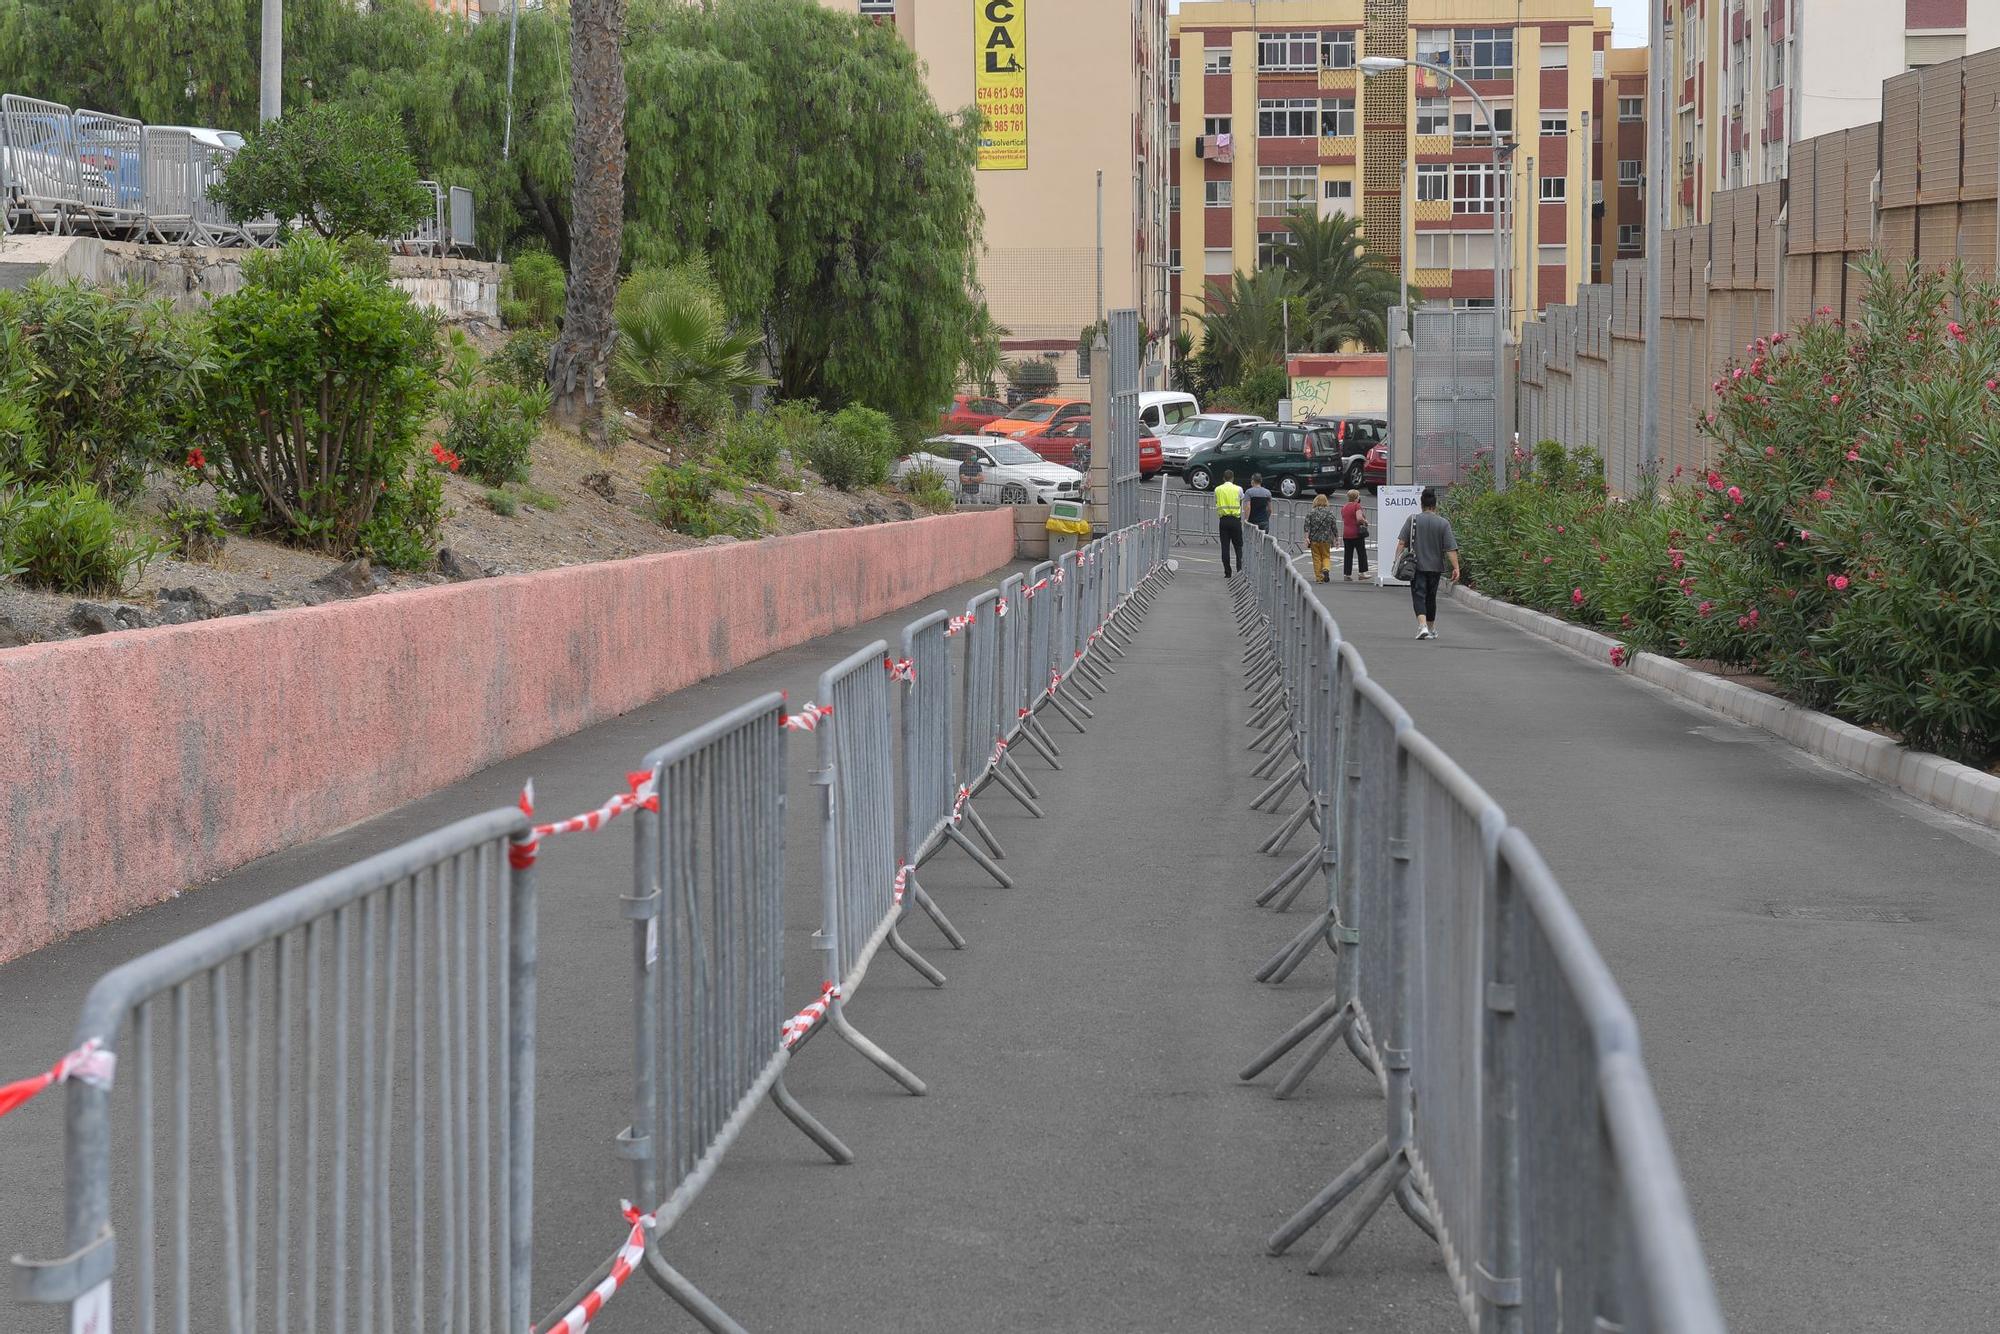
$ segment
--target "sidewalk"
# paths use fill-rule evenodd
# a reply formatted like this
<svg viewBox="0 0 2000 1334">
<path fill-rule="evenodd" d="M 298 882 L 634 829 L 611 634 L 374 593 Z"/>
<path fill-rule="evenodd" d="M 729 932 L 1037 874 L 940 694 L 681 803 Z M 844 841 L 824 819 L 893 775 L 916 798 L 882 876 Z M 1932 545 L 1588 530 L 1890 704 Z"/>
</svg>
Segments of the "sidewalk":
<svg viewBox="0 0 2000 1334">
<path fill-rule="evenodd" d="M 1018 885 L 1001 891 L 957 851 L 926 867 L 924 884 L 970 941 L 953 953 L 919 917 L 907 935 L 951 980 L 935 991 L 886 950 L 848 1010 L 855 1023 L 931 1083 L 930 1097 L 912 1100 L 830 1035 L 811 1041 L 787 1074 L 792 1092 L 858 1152 L 857 1166 L 835 1169 L 774 1112 L 764 1108 L 664 1249 L 685 1274 L 752 1330 L 1337 1330 L 1386 1334 L 1463 1328 L 1434 1246 L 1398 1217 L 1374 1225 L 1330 1277 L 1307 1278 L 1304 1253 L 1273 1261 L 1261 1253 L 1265 1234 L 1380 1133 L 1383 1107 L 1371 1081 L 1350 1061 L 1332 1058 L 1291 1103 L 1235 1081 L 1234 1070 L 1323 995 L 1330 973 L 1322 956 L 1276 990 L 1255 985 L 1250 972 L 1299 925 L 1249 906 L 1279 864 L 1250 851 L 1277 819 L 1246 811 L 1255 791 L 1233 625 L 1220 578 L 1191 566 L 1145 620 L 1085 738 L 1052 717 L 1065 769 L 1025 756 L 1050 817 L 1038 823 L 996 790 L 980 800 Z M 462 815 L 508 802 L 532 773 L 541 809 L 561 815 L 597 804 L 649 747 L 769 688 L 809 700 L 819 670 L 931 608 L 960 605 L 982 582 L 856 630 L 779 654 L 514 761 L 334 838 L 268 859 L 179 899 L 0 968 L 0 1072 L 30 1071 L 66 1045 L 82 994 L 103 970 L 153 945 Z M 624 1236 L 615 1206 L 631 1182 L 611 1143 L 629 1109 L 630 929 L 615 907 L 629 880 L 630 830 L 553 841 L 542 859 L 536 1305 L 551 1306 Z M 0 1137 L 0 1251 L 47 1255 L 60 1217 L 60 1104 L 55 1098 L 12 1116 Z M 813 747 L 796 739 L 791 749 L 786 989 L 802 1003 L 818 988 L 817 808 L 807 778 Z M 635 1278 L 595 1327 L 610 1333 L 695 1327 L 643 1278 Z M 54 1328 L 9 1315 L 8 1328 Z"/>
<path fill-rule="evenodd" d="M 1731 1327 L 1761 1333 L 1992 1329 L 1991 1272 L 2000 1165 L 1993 1152 L 1993 1108 L 2000 1097 L 2000 838 L 1816 761 L 1762 732 L 1729 722 L 1445 599 L 1437 643 L 1416 643 L 1407 591 L 1338 582 L 1318 588 L 1372 672 L 1532 836 L 1572 898 L 1637 1013 L 1655 1081 Z M 1205 580 L 1220 567 L 1193 565 Z"/>
</svg>

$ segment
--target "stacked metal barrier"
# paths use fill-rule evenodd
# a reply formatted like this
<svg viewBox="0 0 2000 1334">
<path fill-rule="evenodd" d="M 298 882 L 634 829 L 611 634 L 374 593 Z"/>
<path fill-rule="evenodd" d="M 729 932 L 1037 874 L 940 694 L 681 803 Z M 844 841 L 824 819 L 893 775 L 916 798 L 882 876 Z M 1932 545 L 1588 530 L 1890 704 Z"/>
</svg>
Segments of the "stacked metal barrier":
<svg viewBox="0 0 2000 1334">
<path fill-rule="evenodd" d="M 20 1266 L 25 1299 L 69 1306 L 73 1329 L 108 1330 L 113 1281 L 138 1326 L 577 1331 L 640 1269 L 711 1331 L 740 1326 L 668 1263 L 661 1247 L 767 1096 L 837 1164 L 855 1155 L 787 1093 L 784 1069 L 820 1028 L 830 1028 L 915 1094 L 925 1084 L 856 1030 L 843 1013 L 885 941 L 939 986 L 945 979 L 902 940 L 897 927 L 913 906 L 924 908 L 954 945 L 963 941 L 914 878 L 919 861 L 955 845 L 996 873 L 999 848 L 972 806 L 981 788 L 1001 786 L 1037 815 L 1032 784 L 1010 747 L 1025 737 L 1057 763 L 1037 709 L 1081 707 L 1066 696 L 1101 687 L 1134 619 L 1169 574 L 1169 529 L 1150 521 L 973 598 L 961 618 L 941 611 L 909 623 L 896 654 L 879 640 L 821 675 L 817 702 L 788 714 L 782 695 L 765 695 L 656 749 L 603 808 L 554 824 L 531 824 L 532 801 L 450 826 L 216 924 L 106 974 L 86 1000 L 67 1088 L 67 1256 Z M 536 860 L 544 839 L 598 828 L 628 812 L 636 821 L 631 887 L 618 901 L 633 930 L 633 1114 L 618 1151 L 635 1165 L 629 1239 L 557 1309 L 536 1321 L 531 1310 L 535 1074 Z M 794 731 L 815 732 L 825 973 L 818 997 L 800 1011 L 787 1002 L 783 962 L 786 750 Z M 114 1066 L 131 1133 L 112 1127 Z M 113 1200 L 113 1171 L 129 1162 L 130 1197 Z M 215 1143 L 195 1144 L 195 1122 L 214 1122 Z"/>
<path fill-rule="evenodd" d="M 1661 1117 L 1639 1054 L 1636 1023 L 1575 913 L 1527 838 L 1367 673 L 1308 583 L 1269 536 L 1250 533 L 1234 600 L 1249 638 L 1249 681 L 1267 723 L 1256 743 L 1293 766 L 1285 775 L 1320 817 L 1319 864 L 1327 894 L 1325 911 L 1263 967 L 1259 980 L 1279 980 L 1323 940 L 1336 952 L 1335 992 L 1241 1072 L 1251 1080 L 1310 1039 L 1304 1055 L 1276 1086 L 1285 1097 L 1343 1037 L 1385 1092 L 1385 1134 L 1271 1236 L 1267 1249 L 1280 1255 L 1346 1202 L 1352 1201 L 1309 1266 L 1315 1274 L 1334 1261 L 1390 1198 L 1439 1244 L 1468 1322 L 1483 1334 L 1592 1328 L 1718 1334 L 1724 1327 Z M 1295 865 L 1259 901 L 1289 900 L 1308 873 Z"/>
</svg>

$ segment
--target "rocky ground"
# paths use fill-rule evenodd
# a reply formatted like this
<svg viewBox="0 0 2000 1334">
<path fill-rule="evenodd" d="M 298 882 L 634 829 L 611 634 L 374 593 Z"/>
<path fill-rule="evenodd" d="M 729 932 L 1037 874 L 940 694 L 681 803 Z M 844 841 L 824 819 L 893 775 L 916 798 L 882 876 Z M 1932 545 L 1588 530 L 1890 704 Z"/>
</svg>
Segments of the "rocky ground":
<svg viewBox="0 0 2000 1334">
<path fill-rule="evenodd" d="M 397 573 L 233 533 L 213 559 L 194 561 L 157 557 L 117 598 L 76 598 L 0 580 L 0 647 L 329 601 L 385 591 L 671 551 L 704 543 L 662 527 L 645 512 L 644 481 L 663 456 L 638 433 L 607 455 L 562 430 L 549 430 L 537 444 L 529 483 L 505 489 L 515 511 L 510 517 L 489 505 L 490 488 L 457 475 L 445 479 L 449 514 L 441 528 L 439 565 L 431 572 Z M 801 491 L 754 487 L 747 493 L 767 503 L 774 515 L 773 535 L 901 520 L 919 513 L 895 491 L 840 493 L 804 471 Z M 133 508 L 135 528 L 153 523 L 169 495 L 143 497 Z"/>
</svg>

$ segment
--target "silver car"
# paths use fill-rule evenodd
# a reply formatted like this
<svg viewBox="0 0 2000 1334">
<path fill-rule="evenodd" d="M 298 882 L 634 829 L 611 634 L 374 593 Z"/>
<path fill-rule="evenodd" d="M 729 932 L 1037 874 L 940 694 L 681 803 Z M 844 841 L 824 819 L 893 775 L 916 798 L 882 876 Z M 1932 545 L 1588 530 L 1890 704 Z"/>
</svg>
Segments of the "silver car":
<svg viewBox="0 0 2000 1334">
<path fill-rule="evenodd" d="M 1160 434 L 1163 471 L 1179 476 L 1192 454 L 1212 444 L 1235 425 L 1257 423 L 1264 419 L 1251 414 L 1225 413 L 1204 413 L 1183 420 Z"/>
</svg>

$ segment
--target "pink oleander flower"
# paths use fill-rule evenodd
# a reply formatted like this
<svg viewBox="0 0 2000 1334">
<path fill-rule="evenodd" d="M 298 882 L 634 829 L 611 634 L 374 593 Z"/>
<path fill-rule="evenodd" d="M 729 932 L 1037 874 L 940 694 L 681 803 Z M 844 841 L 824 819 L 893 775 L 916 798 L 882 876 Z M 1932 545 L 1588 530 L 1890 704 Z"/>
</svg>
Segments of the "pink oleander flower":
<svg viewBox="0 0 2000 1334">
<path fill-rule="evenodd" d="M 1799 529 L 1799 538 L 1803 541 L 1808 541 L 1812 540 L 1812 535 L 1809 530 L 1803 529 Z"/>
<path fill-rule="evenodd" d="M 1553 557 L 1544 557 L 1542 563 L 1546 566 L 1553 563 Z"/>
<path fill-rule="evenodd" d="M 1698 605 L 1698 613 L 1701 617 L 1706 618 L 1712 614 L 1713 608 L 1713 603 L 1709 601 L 1704 601 Z"/>
<path fill-rule="evenodd" d="M 1722 491 L 1725 482 L 1718 471 L 1710 470 L 1706 478 L 1707 484 L 1712 491 Z"/>
<path fill-rule="evenodd" d="M 1743 494 L 1740 488 L 1735 486 L 1728 487 L 1727 495 L 1732 504 L 1740 504 L 1743 498 Z"/>
<path fill-rule="evenodd" d="M 1965 341 L 1967 335 L 1965 330 L 1954 320 L 1948 323 L 1947 329 L 1951 337 L 1958 341 Z"/>
<path fill-rule="evenodd" d="M 1825 488 L 1819 488 L 1813 493 L 1815 501 L 1826 502 L 1832 500 L 1832 495 L 1831 491 Z"/>
<path fill-rule="evenodd" d="M 1585 595 L 1582 589 L 1579 587 L 1572 590 L 1571 598 L 1573 605 L 1582 606 L 1585 601 Z"/>
<path fill-rule="evenodd" d="M 1614 645 L 1610 650 L 1609 654 L 1611 665 L 1616 668 L 1624 666 L 1627 660 L 1627 651 L 1622 645 Z"/>
<path fill-rule="evenodd" d="M 1851 449 L 1846 452 L 1846 460 L 1850 462 L 1855 462 L 1859 461 L 1861 457 L 1857 449 Z"/>
<path fill-rule="evenodd" d="M 1838 406 L 1841 401 L 1841 395 L 1837 393 L 1830 396 L 1830 402 L 1832 406 Z"/>
<path fill-rule="evenodd" d="M 1764 456 L 1768 459 L 1775 458 L 1776 454 L 1775 447 L 1767 445 L 1763 449 Z"/>
<path fill-rule="evenodd" d="M 1850 586 L 1850 578 L 1844 574 L 1830 575 L 1827 581 L 1829 586 L 1837 591 L 1843 591 Z"/>
</svg>

